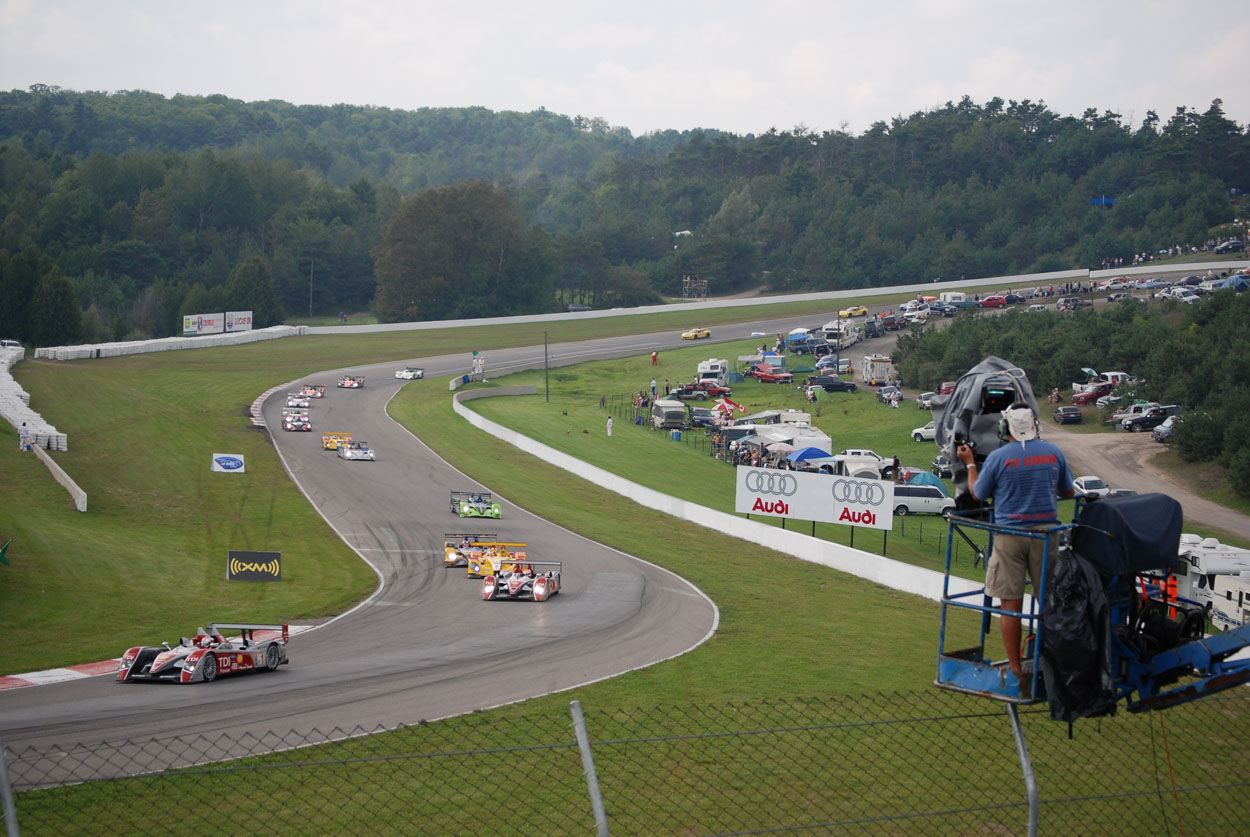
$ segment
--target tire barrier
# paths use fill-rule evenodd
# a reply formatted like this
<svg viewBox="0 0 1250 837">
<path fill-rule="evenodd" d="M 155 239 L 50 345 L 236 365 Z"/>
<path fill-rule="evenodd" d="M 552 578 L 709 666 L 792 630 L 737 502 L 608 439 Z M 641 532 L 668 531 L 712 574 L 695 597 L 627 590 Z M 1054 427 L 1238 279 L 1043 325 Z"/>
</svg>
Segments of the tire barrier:
<svg viewBox="0 0 1250 837">
<path fill-rule="evenodd" d="M 13 365 L 24 358 L 25 350 L 21 348 L 1 348 L 0 353 L 0 416 L 17 430 L 25 422 L 32 447 L 54 450 L 67 450 L 67 436 L 49 424 L 29 406 L 30 397 L 12 377 L 10 370 Z"/>
</svg>

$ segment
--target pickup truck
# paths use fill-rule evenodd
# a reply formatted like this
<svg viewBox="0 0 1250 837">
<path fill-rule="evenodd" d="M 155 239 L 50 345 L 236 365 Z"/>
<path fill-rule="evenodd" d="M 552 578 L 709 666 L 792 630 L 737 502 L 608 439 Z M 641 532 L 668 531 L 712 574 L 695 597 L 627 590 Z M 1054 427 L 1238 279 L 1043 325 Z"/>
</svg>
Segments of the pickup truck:
<svg viewBox="0 0 1250 837">
<path fill-rule="evenodd" d="M 1120 425 L 1127 432 L 1140 432 L 1144 430 L 1150 430 L 1162 424 L 1170 417 L 1176 414 L 1180 409 L 1175 405 L 1162 406 L 1156 405 L 1143 413 L 1123 419 Z"/>
</svg>

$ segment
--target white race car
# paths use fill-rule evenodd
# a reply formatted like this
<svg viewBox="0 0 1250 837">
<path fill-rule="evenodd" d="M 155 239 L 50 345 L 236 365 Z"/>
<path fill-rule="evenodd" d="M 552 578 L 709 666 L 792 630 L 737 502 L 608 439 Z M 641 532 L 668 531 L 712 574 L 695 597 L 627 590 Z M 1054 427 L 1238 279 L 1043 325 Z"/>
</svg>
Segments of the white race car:
<svg viewBox="0 0 1250 837">
<path fill-rule="evenodd" d="M 424 378 L 424 372 L 423 368 L 413 367 L 406 367 L 405 369 L 397 370 L 393 376 L 397 379 L 402 379 L 411 380 Z"/>
<path fill-rule="evenodd" d="M 300 393 L 288 393 L 286 405 L 289 408 L 302 408 L 306 409 L 310 407 L 310 398 Z"/>
<path fill-rule="evenodd" d="M 354 440 L 345 445 L 341 444 L 337 447 L 338 457 L 348 460 L 356 460 L 375 461 L 375 455 L 374 450 L 370 448 L 366 442 Z"/>
</svg>

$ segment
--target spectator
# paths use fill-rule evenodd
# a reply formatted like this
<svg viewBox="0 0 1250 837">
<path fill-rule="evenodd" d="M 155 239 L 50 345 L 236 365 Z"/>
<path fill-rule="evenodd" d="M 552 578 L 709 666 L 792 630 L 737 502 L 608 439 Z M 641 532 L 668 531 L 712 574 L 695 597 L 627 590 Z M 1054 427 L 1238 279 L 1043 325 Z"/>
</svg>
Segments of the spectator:
<svg viewBox="0 0 1250 837">
<path fill-rule="evenodd" d="M 612 437 L 613 419 L 611 415 L 608 415 L 606 423 L 606 435 L 609 439 Z"/>
</svg>

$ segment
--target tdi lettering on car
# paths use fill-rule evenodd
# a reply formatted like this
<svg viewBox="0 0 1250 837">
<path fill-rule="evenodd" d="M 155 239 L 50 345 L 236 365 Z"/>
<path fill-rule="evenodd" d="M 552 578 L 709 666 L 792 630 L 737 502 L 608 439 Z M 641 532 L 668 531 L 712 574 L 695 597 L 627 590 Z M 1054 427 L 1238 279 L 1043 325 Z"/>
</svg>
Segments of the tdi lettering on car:
<svg viewBox="0 0 1250 837">
<path fill-rule="evenodd" d="M 736 471 L 735 511 L 740 513 L 863 526 L 887 530 L 892 529 L 893 483 L 888 481 L 852 478 L 817 473 L 757 468 L 739 466 Z"/>
</svg>

